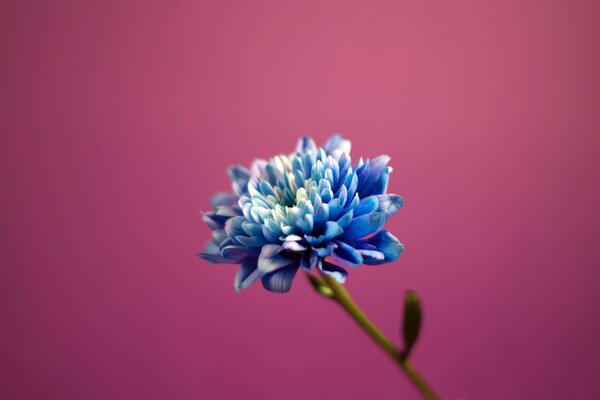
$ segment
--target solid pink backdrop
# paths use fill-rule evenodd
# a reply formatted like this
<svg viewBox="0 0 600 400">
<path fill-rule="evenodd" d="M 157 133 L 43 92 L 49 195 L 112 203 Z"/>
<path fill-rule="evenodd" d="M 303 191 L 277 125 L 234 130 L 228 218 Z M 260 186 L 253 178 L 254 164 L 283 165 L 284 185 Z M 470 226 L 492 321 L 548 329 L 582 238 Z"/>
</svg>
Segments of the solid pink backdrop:
<svg viewBox="0 0 600 400">
<path fill-rule="evenodd" d="M 414 354 L 414 362 L 445 399 L 600 399 L 600 300 L 599 77 L 600 9 L 595 1 L 354 2 L 321 0 L 253 2 L 3 1 L 0 5 L 0 396 L 4 399 L 415 399 L 419 396 L 396 367 L 336 305 L 317 296 L 300 274 L 288 295 L 270 294 L 257 285 L 237 295 L 233 289 L 234 266 L 214 266 L 194 257 L 210 236 L 200 217 L 213 192 L 228 189 L 225 167 L 292 150 L 299 135 L 311 134 L 320 143 L 336 131 L 353 140 L 353 157 L 387 154 L 393 158 L 390 191 L 404 195 L 405 206 L 389 225 L 407 248 L 395 264 L 352 269 L 347 286 L 363 309 L 397 341 L 404 289 L 415 288 L 424 300 L 424 330 Z"/>
</svg>

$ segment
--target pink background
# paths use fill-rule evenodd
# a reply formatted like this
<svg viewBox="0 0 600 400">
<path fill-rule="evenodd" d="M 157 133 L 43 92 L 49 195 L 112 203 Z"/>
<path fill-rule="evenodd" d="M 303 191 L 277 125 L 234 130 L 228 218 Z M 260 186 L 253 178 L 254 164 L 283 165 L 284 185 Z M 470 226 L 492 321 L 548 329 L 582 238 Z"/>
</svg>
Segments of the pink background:
<svg viewBox="0 0 600 400">
<path fill-rule="evenodd" d="M 237 295 L 233 289 L 233 266 L 214 266 L 194 257 L 210 235 L 198 212 L 208 208 L 211 193 L 228 188 L 225 167 L 292 150 L 299 135 L 312 134 L 321 144 L 334 131 L 352 139 L 354 157 L 390 154 L 394 168 L 389 189 L 404 196 L 407 204 L 389 226 L 407 247 L 404 255 L 393 265 L 352 270 L 347 287 L 372 318 L 396 340 L 404 289 L 416 288 L 425 302 L 424 331 L 413 356 L 416 364 L 445 399 L 600 399 L 600 213 L 599 162 L 600 140 L 600 9 L 597 1 L 483 2 L 360 2 L 323 0 L 306 2 L 267 2 L 3 1 L 0 6 L 0 396 L 4 399 L 417 399 L 417 394 L 388 358 L 333 304 L 315 295 L 300 274 L 288 295 L 275 295 L 255 286 Z"/>
</svg>

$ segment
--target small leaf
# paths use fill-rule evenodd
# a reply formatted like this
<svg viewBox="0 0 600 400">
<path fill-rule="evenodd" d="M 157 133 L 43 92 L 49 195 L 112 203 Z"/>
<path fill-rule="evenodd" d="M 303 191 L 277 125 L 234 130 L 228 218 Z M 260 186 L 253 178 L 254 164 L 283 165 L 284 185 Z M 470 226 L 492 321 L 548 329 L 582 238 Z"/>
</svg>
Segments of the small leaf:
<svg viewBox="0 0 600 400">
<path fill-rule="evenodd" d="M 317 292 L 325 297 L 329 298 L 333 298 L 334 294 L 332 290 L 323 279 L 317 277 L 311 274 L 307 274 L 307 276 L 311 284 Z"/>
<path fill-rule="evenodd" d="M 419 334 L 422 316 L 422 310 L 420 301 L 416 293 L 411 290 L 406 291 L 404 309 L 403 333 L 405 346 L 403 356 L 406 358 L 409 354 L 417 340 Z"/>
</svg>

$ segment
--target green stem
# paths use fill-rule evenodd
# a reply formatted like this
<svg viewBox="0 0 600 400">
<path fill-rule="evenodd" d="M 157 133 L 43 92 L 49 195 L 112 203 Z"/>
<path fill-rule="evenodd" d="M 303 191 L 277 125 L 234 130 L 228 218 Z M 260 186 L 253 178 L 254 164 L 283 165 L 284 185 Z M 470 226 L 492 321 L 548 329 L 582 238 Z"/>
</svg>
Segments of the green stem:
<svg viewBox="0 0 600 400">
<path fill-rule="evenodd" d="M 426 400 L 438 400 L 439 396 L 434 391 L 425 381 L 410 362 L 404 355 L 368 318 L 353 301 L 349 294 L 344 288 L 333 276 L 321 273 L 325 281 L 332 291 L 335 299 L 350 315 L 371 337 L 386 353 L 392 357 L 420 392 Z"/>
</svg>

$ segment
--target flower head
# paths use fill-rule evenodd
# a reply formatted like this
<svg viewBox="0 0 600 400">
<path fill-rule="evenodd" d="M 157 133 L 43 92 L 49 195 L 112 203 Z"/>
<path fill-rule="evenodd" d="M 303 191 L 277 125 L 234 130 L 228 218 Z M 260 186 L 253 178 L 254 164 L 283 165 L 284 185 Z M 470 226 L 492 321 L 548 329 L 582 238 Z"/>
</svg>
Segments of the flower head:
<svg viewBox="0 0 600 400">
<path fill-rule="evenodd" d="M 333 275 L 339 282 L 344 282 L 347 274 L 345 269 L 329 261 L 332 259 L 346 266 L 353 267 L 361 264 L 374 265 L 395 261 L 403 250 L 402 244 L 390 233 L 381 229 L 387 220 L 399 210 L 403 203 L 401 196 L 386 193 L 391 167 L 386 166 L 390 158 L 384 155 L 365 161 L 361 158 L 355 165 L 351 165 L 350 151 L 351 143 L 336 134 L 328 140 L 324 147 L 317 147 L 312 139 L 307 137 L 300 139 L 295 152 L 289 155 L 278 155 L 268 161 L 256 159 L 249 170 L 241 166 L 230 167 L 228 172 L 233 184 L 233 192 L 217 194 L 212 200 L 212 211 L 204 214 L 204 220 L 213 231 L 212 239 L 200 257 L 215 263 L 240 264 L 233 283 L 237 291 L 260 279 L 267 290 L 278 292 L 287 292 L 299 267 L 308 270 L 319 268 L 323 273 Z"/>
</svg>

